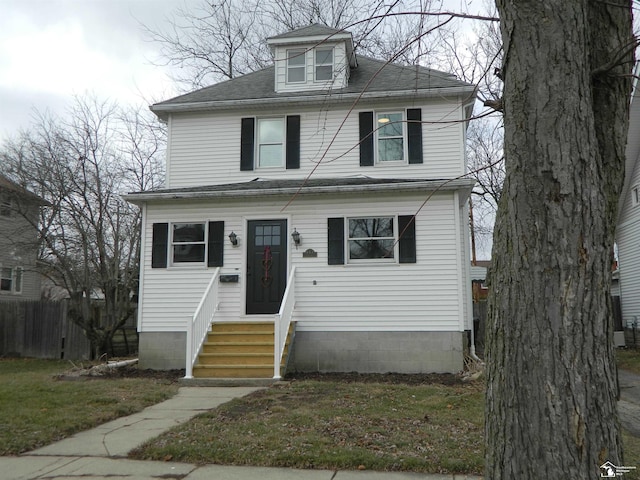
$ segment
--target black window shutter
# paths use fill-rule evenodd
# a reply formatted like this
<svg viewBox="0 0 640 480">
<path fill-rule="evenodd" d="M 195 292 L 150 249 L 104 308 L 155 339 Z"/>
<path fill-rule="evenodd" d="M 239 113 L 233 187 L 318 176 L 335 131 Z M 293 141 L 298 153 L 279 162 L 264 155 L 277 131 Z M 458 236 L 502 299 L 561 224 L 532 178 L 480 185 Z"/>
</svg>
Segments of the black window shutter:
<svg viewBox="0 0 640 480">
<path fill-rule="evenodd" d="M 328 218 L 328 264 L 333 265 L 344 264 L 344 218 Z"/>
<path fill-rule="evenodd" d="M 300 116 L 298 115 L 286 116 L 286 169 L 296 169 L 300 168 Z"/>
<path fill-rule="evenodd" d="M 241 135 L 240 168 L 241 171 L 250 171 L 254 169 L 254 144 L 255 118 L 241 118 Z"/>
<path fill-rule="evenodd" d="M 415 217 L 412 215 L 401 216 L 398 216 L 398 232 L 401 236 L 399 240 L 399 263 L 416 263 L 416 244 L 415 221 Z"/>
<path fill-rule="evenodd" d="M 359 138 L 360 142 L 359 146 L 360 156 L 360 166 L 374 166 L 374 155 L 373 112 L 359 112 Z"/>
<path fill-rule="evenodd" d="M 408 164 L 419 164 L 423 163 L 422 136 L 421 109 L 407 109 L 407 123 L 408 145 Z"/>
<path fill-rule="evenodd" d="M 152 268 L 167 268 L 168 235 L 168 223 L 154 223 L 152 233 Z"/>
<path fill-rule="evenodd" d="M 208 225 L 208 253 L 207 266 L 212 267 L 223 266 L 224 240 L 224 221 L 210 221 Z"/>
</svg>

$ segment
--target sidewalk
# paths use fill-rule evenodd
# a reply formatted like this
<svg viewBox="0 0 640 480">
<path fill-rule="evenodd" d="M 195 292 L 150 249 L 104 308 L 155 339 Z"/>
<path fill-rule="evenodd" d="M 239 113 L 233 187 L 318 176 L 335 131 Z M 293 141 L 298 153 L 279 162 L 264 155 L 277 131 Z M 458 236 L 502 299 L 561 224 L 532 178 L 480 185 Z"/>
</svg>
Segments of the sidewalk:
<svg viewBox="0 0 640 480">
<path fill-rule="evenodd" d="M 263 387 L 181 387 L 177 395 L 166 401 L 147 408 L 141 412 L 112 421 L 64 440 L 24 454 L 18 457 L 0 457 L 0 477 L 4 480 L 68 480 L 72 479 L 93 480 L 156 480 L 161 479 L 184 480 L 295 480 L 415 480 L 419 479 L 440 480 L 458 480 L 480 478 L 462 475 L 428 475 L 422 474 L 361 471 L 301 470 L 278 468 L 250 467 L 237 467 L 214 465 L 197 465 L 172 462 L 158 462 L 130 460 L 125 457 L 129 451 L 166 430 L 187 421 L 196 415 L 238 397 L 242 397 Z"/>
</svg>

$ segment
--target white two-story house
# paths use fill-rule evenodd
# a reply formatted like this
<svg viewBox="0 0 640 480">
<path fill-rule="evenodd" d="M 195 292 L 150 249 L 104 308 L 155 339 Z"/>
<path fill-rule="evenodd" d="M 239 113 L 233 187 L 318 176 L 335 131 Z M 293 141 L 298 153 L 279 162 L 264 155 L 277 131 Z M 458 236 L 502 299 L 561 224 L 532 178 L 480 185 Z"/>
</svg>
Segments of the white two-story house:
<svg viewBox="0 0 640 480">
<path fill-rule="evenodd" d="M 268 39 L 275 59 L 271 67 L 153 105 L 151 109 L 168 127 L 166 188 L 126 196 L 144 211 L 139 310 L 140 366 L 147 368 L 183 368 L 197 376 L 279 376 L 285 363 L 294 371 L 425 372 L 453 372 L 463 369 L 463 347 L 472 324 L 467 200 L 474 182 L 465 177 L 465 130 L 475 97 L 475 87 L 443 72 L 416 66 L 401 66 L 355 55 L 350 33 L 314 25 Z"/>
</svg>

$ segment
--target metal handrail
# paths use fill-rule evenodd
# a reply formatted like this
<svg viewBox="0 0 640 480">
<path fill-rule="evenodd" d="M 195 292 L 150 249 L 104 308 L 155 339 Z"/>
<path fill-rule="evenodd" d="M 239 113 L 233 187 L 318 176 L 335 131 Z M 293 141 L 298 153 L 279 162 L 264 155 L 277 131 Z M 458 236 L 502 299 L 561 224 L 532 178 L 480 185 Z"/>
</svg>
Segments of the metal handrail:
<svg viewBox="0 0 640 480">
<path fill-rule="evenodd" d="M 280 366 L 286 344 L 286 340 L 291 323 L 295 306 L 295 277 L 296 267 L 294 266 L 290 273 L 279 312 L 275 315 L 274 324 L 274 379 L 281 379 Z"/>
<path fill-rule="evenodd" d="M 212 277 L 194 313 L 187 326 L 185 378 L 193 378 L 193 366 L 210 329 L 213 318 L 218 308 L 218 289 L 220 273 L 219 266 L 214 272 Z"/>
</svg>

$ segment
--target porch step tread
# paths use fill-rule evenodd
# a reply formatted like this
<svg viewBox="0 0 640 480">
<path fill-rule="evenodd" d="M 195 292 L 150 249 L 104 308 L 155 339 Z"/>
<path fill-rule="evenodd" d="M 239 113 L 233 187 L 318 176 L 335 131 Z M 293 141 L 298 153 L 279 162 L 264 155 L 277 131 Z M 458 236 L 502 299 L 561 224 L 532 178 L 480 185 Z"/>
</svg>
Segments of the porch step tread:
<svg viewBox="0 0 640 480">
<path fill-rule="evenodd" d="M 200 353 L 200 357 L 226 357 L 224 356 L 233 357 L 268 357 L 273 359 L 273 352 L 269 353 L 251 352 L 244 353 L 242 352 L 227 352 L 229 353 L 221 352 L 217 352 L 213 353 Z"/>
<path fill-rule="evenodd" d="M 194 369 L 241 369 L 239 370 L 256 368 L 261 369 L 268 369 L 273 370 L 273 365 L 255 364 L 249 364 L 243 365 L 231 364 L 209 365 L 198 364 L 197 366 L 194 366 Z"/>
</svg>

